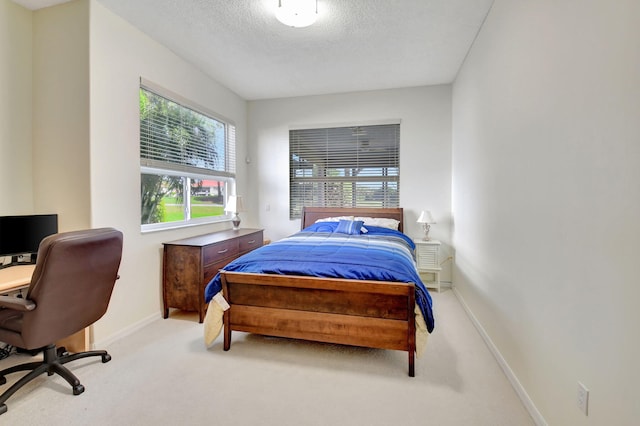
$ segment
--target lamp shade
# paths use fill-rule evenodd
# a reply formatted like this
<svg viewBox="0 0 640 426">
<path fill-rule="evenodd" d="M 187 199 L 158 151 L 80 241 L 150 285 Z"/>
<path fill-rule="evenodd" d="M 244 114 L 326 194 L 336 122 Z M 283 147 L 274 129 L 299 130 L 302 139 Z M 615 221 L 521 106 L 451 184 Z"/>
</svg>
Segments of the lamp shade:
<svg viewBox="0 0 640 426">
<path fill-rule="evenodd" d="M 237 196 L 232 195 L 228 197 L 227 203 L 225 209 L 226 212 L 231 212 L 233 213 L 240 212 L 244 211 L 243 201 L 242 200 L 242 196 Z"/>
<path fill-rule="evenodd" d="M 431 212 L 427 210 L 428 211 L 423 210 L 417 220 L 417 223 L 435 224 L 436 223 L 432 216 Z"/>
<path fill-rule="evenodd" d="M 288 26 L 299 28 L 310 26 L 317 20 L 317 0 L 279 0 L 277 9 L 276 10 L 276 18 L 282 23 Z"/>
</svg>

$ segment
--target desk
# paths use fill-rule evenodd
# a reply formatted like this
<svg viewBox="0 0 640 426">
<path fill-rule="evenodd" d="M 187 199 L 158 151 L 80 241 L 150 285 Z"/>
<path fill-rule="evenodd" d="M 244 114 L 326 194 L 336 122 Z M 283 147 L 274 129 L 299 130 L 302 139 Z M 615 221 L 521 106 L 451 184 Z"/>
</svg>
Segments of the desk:
<svg viewBox="0 0 640 426">
<path fill-rule="evenodd" d="M 0 270 L 0 294 L 9 293 L 18 290 L 27 288 L 30 284 L 35 265 L 19 265 L 6 268 Z M 58 342 L 56 342 L 57 346 L 63 346 L 71 352 L 80 352 L 89 350 L 89 336 L 90 328 L 88 327 L 83 330 L 68 337 Z"/>
<path fill-rule="evenodd" d="M 35 265 L 18 265 L 0 269 L 0 293 L 5 293 L 28 287 L 35 267 Z"/>
</svg>

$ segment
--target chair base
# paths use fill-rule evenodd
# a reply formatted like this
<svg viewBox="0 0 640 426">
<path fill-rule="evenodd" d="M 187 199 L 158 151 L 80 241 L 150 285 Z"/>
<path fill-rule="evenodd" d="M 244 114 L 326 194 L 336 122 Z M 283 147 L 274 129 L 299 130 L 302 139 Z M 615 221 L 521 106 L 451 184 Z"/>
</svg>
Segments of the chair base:
<svg viewBox="0 0 640 426">
<path fill-rule="evenodd" d="M 41 374 L 46 373 L 50 376 L 55 373 L 61 376 L 71 385 L 74 395 L 78 395 L 84 392 L 84 387 L 76 376 L 67 368 L 62 364 L 79 359 L 96 356 L 101 356 L 103 364 L 111 360 L 111 356 L 104 350 L 80 352 L 80 353 L 69 354 L 64 348 L 57 348 L 53 343 L 42 349 L 44 357 L 42 362 L 33 362 L 17 365 L 0 371 L 0 385 L 4 385 L 7 381 L 5 376 L 12 373 L 20 371 L 31 371 L 15 383 L 0 396 L 0 415 L 7 411 L 6 400 L 22 387 Z"/>
</svg>

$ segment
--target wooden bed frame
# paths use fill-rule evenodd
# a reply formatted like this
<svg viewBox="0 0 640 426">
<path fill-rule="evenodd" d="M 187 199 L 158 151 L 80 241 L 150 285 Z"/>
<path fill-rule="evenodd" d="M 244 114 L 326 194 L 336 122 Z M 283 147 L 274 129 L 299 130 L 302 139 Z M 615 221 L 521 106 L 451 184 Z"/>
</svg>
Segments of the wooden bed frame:
<svg viewBox="0 0 640 426">
<path fill-rule="evenodd" d="M 415 333 L 415 288 L 413 283 L 404 283 L 265 274 L 229 272 L 222 270 L 221 277 L 223 295 L 231 307 L 223 315 L 224 335 L 224 350 L 230 350 L 232 330 L 265 335 L 374 348 L 408 351 L 408 374 L 413 378 L 416 346 Z M 321 218 L 343 216 L 382 217 L 400 220 L 399 230 L 403 229 L 403 208 L 375 209 L 304 208 L 301 229 Z"/>
</svg>

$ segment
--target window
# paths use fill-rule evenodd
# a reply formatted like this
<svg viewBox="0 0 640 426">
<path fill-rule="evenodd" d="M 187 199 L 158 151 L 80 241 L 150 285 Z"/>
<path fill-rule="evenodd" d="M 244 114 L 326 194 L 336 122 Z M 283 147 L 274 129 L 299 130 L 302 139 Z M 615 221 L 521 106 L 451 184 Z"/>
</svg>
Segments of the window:
<svg viewBox="0 0 640 426">
<path fill-rule="evenodd" d="M 161 229 L 193 224 L 214 222 L 231 217 L 224 211 L 226 196 L 235 186 L 235 127 L 232 123 L 215 117 L 203 108 L 147 83 L 142 83 L 139 91 L 140 113 L 141 212 L 141 230 Z"/>
<path fill-rule="evenodd" d="M 290 130 L 290 218 L 300 218 L 304 206 L 325 207 L 399 207 L 399 124 L 312 129 Z"/>
</svg>

